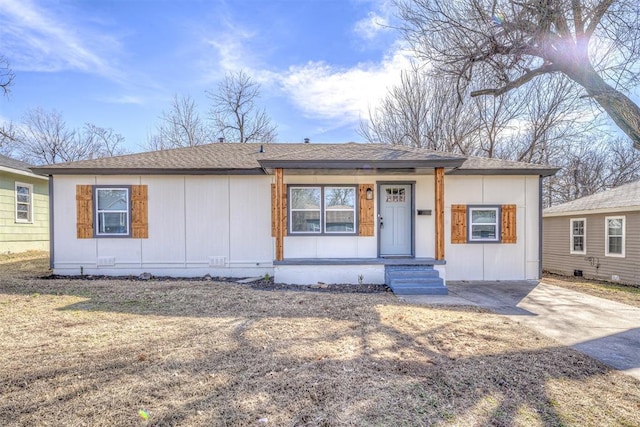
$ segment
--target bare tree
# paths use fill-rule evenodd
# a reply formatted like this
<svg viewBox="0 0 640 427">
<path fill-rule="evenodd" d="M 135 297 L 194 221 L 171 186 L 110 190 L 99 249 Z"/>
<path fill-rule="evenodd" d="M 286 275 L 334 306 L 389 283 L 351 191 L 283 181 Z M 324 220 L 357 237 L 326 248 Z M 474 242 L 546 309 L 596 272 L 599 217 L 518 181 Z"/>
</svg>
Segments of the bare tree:
<svg viewBox="0 0 640 427">
<path fill-rule="evenodd" d="M 15 76 L 9 65 L 8 60 L 4 56 L 0 55 L 0 89 L 2 89 L 4 95 L 7 95 L 10 87 L 13 82 Z"/>
<path fill-rule="evenodd" d="M 367 141 L 407 145 L 471 155 L 540 163 L 546 163 L 564 145 L 569 144 L 586 132 L 592 132 L 597 122 L 590 111 L 583 108 L 587 103 L 580 99 L 574 87 L 565 79 L 547 75 L 520 91 L 510 92 L 501 97 L 481 97 L 462 103 L 456 94 L 455 81 L 426 74 L 415 67 L 410 71 L 403 72 L 400 83 L 389 90 L 386 96 L 376 108 L 370 110 L 368 121 L 361 120 L 360 133 Z"/>
<path fill-rule="evenodd" d="M 438 73 L 453 76 L 458 79 L 459 93 L 471 82 L 480 83 L 487 86 L 472 92 L 471 96 L 488 95 L 501 96 L 541 76 L 551 74 L 562 74 L 584 89 L 588 98 L 596 102 L 630 138 L 636 148 L 640 148 L 640 108 L 623 93 L 638 82 L 638 68 L 640 61 L 640 3 L 634 0 L 395 0 L 404 23 L 402 30 L 418 55 L 432 63 Z"/>
<path fill-rule="evenodd" d="M 13 150 L 14 152 L 16 148 L 17 136 L 17 131 L 15 126 L 13 122 L 8 122 L 0 125 L 0 154 L 8 156 L 12 156 Z"/>
<path fill-rule="evenodd" d="M 15 140 L 15 129 L 12 123 L 0 125 L 0 153 L 9 154 L 12 150 L 11 145 Z M 11 86 L 15 77 L 9 65 L 8 61 L 4 56 L 0 55 L 0 87 L 2 90 L 4 96 L 8 95 L 10 86 Z"/>
<path fill-rule="evenodd" d="M 175 94 L 171 104 L 171 109 L 167 112 L 163 112 L 160 118 L 160 123 L 157 125 L 156 132 L 148 137 L 145 148 L 149 150 L 157 150 L 200 145 L 210 142 L 210 133 L 205 123 L 198 112 L 196 103 L 189 95 L 180 97 Z"/>
<path fill-rule="evenodd" d="M 634 149 L 621 138 L 611 139 L 600 141 L 588 141 L 566 146 L 564 151 L 555 158 L 556 166 L 563 166 L 556 175 L 547 179 L 544 188 L 544 205 L 549 206 L 566 202 L 640 179 L 640 151 Z"/>
<path fill-rule="evenodd" d="M 91 123 L 86 123 L 79 135 L 81 144 L 90 148 L 90 156 L 95 158 L 104 157 L 108 157 L 120 155 L 128 153 L 123 146 L 125 139 L 122 135 L 117 133 L 112 129 L 99 127 Z"/>
<path fill-rule="evenodd" d="M 362 119 L 358 132 L 367 141 L 411 146 L 451 152 L 468 153 L 470 148 L 470 135 L 477 129 L 478 119 L 473 105 L 461 103 L 451 90 L 451 82 L 427 75 L 415 66 L 410 70 L 402 72 L 399 84 L 389 89 L 385 97 L 378 106 L 369 109 L 368 119 Z"/>
<path fill-rule="evenodd" d="M 257 102 L 259 95 L 260 85 L 243 71 L 227 73 L 224 80 L 219 84 L 217 92 L 206 91 L 212 102 L 212 116 L 214 132 L 218 132 L 218 136 L 229 142 L 273 142 L 277 136 L 277 126 L 272 124 L 265 110 L 258 107 Z"/>
<path fill-rule="evenodd" d="M 22 124 L 17 134 L 18 143 L 15 152 L 19 158 L 31 164 L 37 165 L 44 164 L 51 164 L 102 157 L 123 153 L 121 146 L 125 139 L 111 129 L 100 128 L 89 123 L 81 130 L 72 129 L 66 123 L 58 111 L 46 111 L 40 108 L 35 108 L 26 113 Z"/>
</svg>

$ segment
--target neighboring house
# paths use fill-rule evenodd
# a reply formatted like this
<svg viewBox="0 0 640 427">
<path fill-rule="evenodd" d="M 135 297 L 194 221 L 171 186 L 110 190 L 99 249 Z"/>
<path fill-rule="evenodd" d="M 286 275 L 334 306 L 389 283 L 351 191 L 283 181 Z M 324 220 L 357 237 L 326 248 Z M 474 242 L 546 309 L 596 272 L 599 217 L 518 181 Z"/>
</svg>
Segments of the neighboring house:
<svg viewBox="0 0 640 427">
<path fill-rule="evenodd" d="M 0 155 L 0 253 L 8 253 L 21 252 L 29 250 L 49 250 L 49 225 L 48 178 L 31 172 L 28 164 L 5 156 Z"/>
<path fill-rule="evenodd" d="M 636 285 L 640 284 L 640 181 L 638 181 L 545 209 L 543 223 L 544 234 L 543 241 L 543 269 L 550 272 L 566 275 L 575 275 Z"/>
<path fill-rule="evenodd" d="M 38 167 L 33 170 L 52 179 L 52 267 L 56 274 L 96 274 L 125 275 L 146 272 L 162 276 L 200 276 L 253 277 L 268 274 L 283 283 L 388 283 L 399 274 L 396 285 L 413 281 L 435 282 L 441 293 L 445 280 L 477 280 L 538 279 L 540 274 L 540 178 L 555 173 L 555 168 L 491 159 L 473 158 L 422 149 L 376 144 L 216 144 Z"/>
</svg>

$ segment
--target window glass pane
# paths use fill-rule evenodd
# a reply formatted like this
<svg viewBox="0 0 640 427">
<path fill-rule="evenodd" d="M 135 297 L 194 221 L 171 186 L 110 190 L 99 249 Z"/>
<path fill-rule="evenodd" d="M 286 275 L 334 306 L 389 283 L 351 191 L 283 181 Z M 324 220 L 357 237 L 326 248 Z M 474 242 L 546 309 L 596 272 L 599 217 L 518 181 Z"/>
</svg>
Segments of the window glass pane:
<svg viewBox="0 0 640 427">
<path fill-rule="evenodd" d="M 17 205 L 17 211 L 22 212 L 28 212 L 29 208 L 30 207 L 26 204 L 22 204 L 20 203 L 18 204 Z"/>
<path fill-rule="evenodd" d="M 291 211 L 292 220 L 291 224 L 292 232 L 297 232 L 320 233 L 321 230 L 320 225 L 320 214 L 319 210 L 317 211 Z"/>
<path fill-rule="evenodd" d="M 573 234 L 576 235 L 583 235 L 584 233 L 584 222 L 582 221 L 574 221 L 573 224 Z"/>
<path fill-rule="evenodd" d="M 495 224 L 497 216 L 497 210 L 493 209 L 489 210 L 479 210 L 475 209 L 471 211 L 472 215 L 472 223 L 484 223 Z"/>
<path fill-rule="evenodd" d="M 472 225 L 472 240 L 492 239 L 496 239 L 496 225 Z"/>
<path fill-rule="evenodd" d="M 99 211 L 126 211 L 128 206 L 127 197 L 127 189 L 98 189 L 97 194 L 98 203 L 97 203 Z"/>
<path fill-rule="evenodd" d="M 622 237 L 609 237 L 609 253 L 618 254 L 622 254 Z"/>
<path fill-rule="evenodd" d="M 28 211 L 20 211 L 20 209 L 17 213 L 17 219 L 25 220 L 29 220 Z"/>
<path fill-rule="evenodd" d="M 354 209 L 355 205 L 355 189 L 351 187 L 325 187 L 325 209 L 329 210 L 334 209 Z"/>
<path fill-rule="evenodd" d="M 30 191 L 29 187 L 21 186 L 17 186 L 17 193 L 20 195 L 29 195 Z"/>
<path fill-rule="evenodd" d="M 307 188 L 295 188 L 291 189 L 291 209 L 320 209 L 320 188 L 312 187 Z"/>
<path fill-rule="evenodd" d="M 573 250 L 576 251 L 583 251 L 584 247 L 584 243 L 583 238 L 582 236 L 577 236 L 573 238 Z"/>
<path fill-rule="evenodd" d="M 100 233 L 111 234 L 128 234 L 127 225 L 127 217 L 126 213 L 122 212 L 101 212 L 98 216 L 98 228 Z"/>
<path fill-rule="evenodd" d="M 30 201 L 30 196 L 27 194 L 18 194 L 17 197 L 17 201 L 23 203 L 29 203 Z"/>
<path fill-rule="evenodd" d="M 622 236 L 622 226 L 623 220 L 620 218 L 616 219 L 609 219 L 608 222 L 608 232 L 609 236 Z"/>
<path fill-rule="evenodd" d="M 349 211 L 326 211 L 326 232 L 354 232 L 355 222 L 355 214 L 353 210 Z"/>
</svg>

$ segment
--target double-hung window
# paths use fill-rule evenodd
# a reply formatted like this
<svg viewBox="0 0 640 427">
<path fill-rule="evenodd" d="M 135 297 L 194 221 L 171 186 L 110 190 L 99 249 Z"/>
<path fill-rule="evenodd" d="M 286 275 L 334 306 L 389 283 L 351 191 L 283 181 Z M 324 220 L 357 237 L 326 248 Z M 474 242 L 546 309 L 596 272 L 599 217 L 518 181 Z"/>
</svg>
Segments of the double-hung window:
<svg viewBox="0 0 640 427">
<path fill-rule="evenodd" d="M 570 254 L 586 254 L 586 218 L 576 218 L 570 220 L 571 233 L 570 248 Z"/>
<path fill-rule="evenodd" d="M 610 256 L 625 257 L 625 217 L 623 216 L 605 217 L 605 255 Z"/>
<path fill-rule="evenodd" d="M 289 193 L 289 220 L 290 234 L 356 234 L 356 186 L 326 186 L 289 186 Z"/>
<path fill-rule="evenodd" d="M 15 182 L 15 193 L 16 197 L 15 202 L 15 221 L 21 223 L 31 223 L 33 219 L 33 214 L 32 210 L 33 202 L 33 186 L 30 184 Z"/>
<path fill-rule="evenodd" d="M 500 242 L 500 206 L 472 206 L 468 208 L 469 228 L 468 242 Z"/>
<path fill-rule="evenodd" d="M 107 236 L 116 237 L 121 236 L 125 237 L 130 236 L 130 187 L 96 187 L 95 191 L 96 215 L 96 236 Z"/>
</svg>

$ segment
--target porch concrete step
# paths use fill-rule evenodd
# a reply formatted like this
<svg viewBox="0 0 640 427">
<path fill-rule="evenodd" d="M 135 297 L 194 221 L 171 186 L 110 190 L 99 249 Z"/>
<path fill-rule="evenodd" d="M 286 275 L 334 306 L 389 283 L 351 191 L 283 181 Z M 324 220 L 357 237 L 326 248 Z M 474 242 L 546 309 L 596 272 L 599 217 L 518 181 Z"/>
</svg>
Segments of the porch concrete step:
<svg viewBox="0 0 640 427">
<path fill-rule="evenodd" d="M 400 287 L 392 288 L 394 294 L 399 295 L 448 295 L 448 288 L 443 285 L 438 287 Z"/>
<path fill-rule="evenodd" d="M 391 288 L 393 292 L 399 295 L 448 295 L 448 290 L 444 282 L 439 276 L 439 272 L 429 265 L 394 265 L 385 267 L 385 283 Z"/>
</svg>

